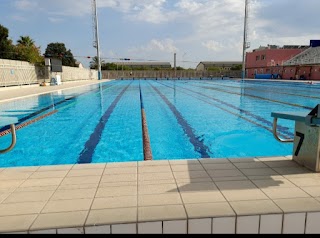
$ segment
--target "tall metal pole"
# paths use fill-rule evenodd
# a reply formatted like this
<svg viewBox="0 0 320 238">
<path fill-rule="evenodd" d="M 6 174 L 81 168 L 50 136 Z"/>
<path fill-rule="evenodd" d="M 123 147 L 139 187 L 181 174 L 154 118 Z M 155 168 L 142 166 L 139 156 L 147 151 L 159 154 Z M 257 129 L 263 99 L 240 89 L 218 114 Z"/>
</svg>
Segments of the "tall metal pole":
<svg viewBox="0 0 320 238">
<path fill-rule="evenodd" d="M 177 73 L 176 70 L 177 72 L 176 62 L 176 58 L 177 54 L 175 52 L 174 54 L 174 77 L 177 77 Z"/>
<path fill-rule="evenodd" d="M 245 78 L 246 64 L 246 49 L 248 48 L 247 35 L 248 17 L 248 10 L 249 0 L 245 0 L 245 10 L 244 27 L 244 31 L 243 48 L 243 55 L 242 76 L 242 80 L 243 82 Z"/>
<path fill-rule="evenodd" d="M 95 30 L 96 46 L 97 52 L 98 68 L 98 80 L 101 80 L 102 78 L 101 64 L 100 51 L 99 33 L 98 30 L 98 18 L 97 7 L 96 0 L 93 0 L 94 8 L 94 14 L 95 26 Z"/>
</svg>

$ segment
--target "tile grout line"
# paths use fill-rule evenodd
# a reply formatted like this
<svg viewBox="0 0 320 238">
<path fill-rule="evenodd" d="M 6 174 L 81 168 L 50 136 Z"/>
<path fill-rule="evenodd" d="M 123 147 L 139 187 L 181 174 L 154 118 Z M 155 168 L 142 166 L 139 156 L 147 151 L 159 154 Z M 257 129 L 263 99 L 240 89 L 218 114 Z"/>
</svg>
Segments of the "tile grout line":
<svg viewBox="0 0 320 238">
<path fill-rule="evenodd" d="M 235 234 L 237 234 L 237 227 L 238 215 L 234 209 L 231 205 L 231 204 L 222 192 L 220 188 L 219 188 L 214 180 L 207 171 L 205 167 L 200 161 L 199 159 L 199 161 L 200 163 L 206 172 L 209 176 L 212 181 L 217 188 L 218 190 L 224 198 L 234 213 L 235 215 Z M 212 218 L 212 234 L 214 234 L 213 227 L 213 221 L 214 223 L 213 219 L 215 218 Z M 227 158 L 224 159 L 229 160 L 227 161 L 232 162 Z M 222 218 L 228 218 L 226 217 L 219 217 Z M 240 172 L 243 174 L 241 171 Z"/>
<path fill-rule="evenodd" d="M 284 212 L 281 208 L 281 207 L 276 204 L 273 199 L 272 199 L 255 184 L 249 177 L 244 174 L 244 176 L 246 176 L 251 183 L 255 185 L 254 186 L 260 190 L 273 204 L 281 210 L 279 211 L 282 211 L 281 215 L 283 216 L 283 220 L 284 218 Z M 260 161 L 257 157 L 254 157 L 254 158 L 259 160 L 259 162 L 262 162 L 264 164 L 269 167 L 269 166 L 262 161 Z M 259 214 L 261 220 L 261 218 L 262 214 Z M 277 173 L 279 173 L 275 171 L 276 170 L 272 170 L 274 171 Z M 230 162 L 232 162 L 231 160 Z"/>
<path fill-rule="evenodd" d="M 88 222 L 89 215 L 90 213 L 94 202 L 99 189 L 99 187 L 101 183 L 103 177 L 106 170 L 107 166 L 108 163 L 106 163 L 103 170 L 102 174 L 98 183 L 98 185 L 96 189 L 96 191 L 90 206 L 86 217 L 84 223 L 83 227 L 84 231 L 84 233 L 86 233 L 85 231 L 87 220 Z M 111 230 L 111 225 L 110 228 Z"/>
<path fill-rule="evenodd" d="M 280 205 L 279 207 L 277 203 L 276 205 L 276 202 L 261 189 L 253 183 L 251 179 L 250 181 L 257 187 L 258 187 L 258 190 L 259 188 L 261 192 L 266 195 L 275 206 L 279 208 L 282 213 L 281 214 L 283 217 L 283 221 L 284 219 L 285 211 L 282 209 L 281 209 Z M 270 168 L 281 176 L 284 177 L 276 171 L 265 163 L 256 157 L 258 160 Z M 279 198 L 278 200 L 280 200 Z"/>
<path fill-rule="evenodd" d="M 58 190 L 58 189 L 61 185 L 74 166 L 75 165 L 73 165 L 65 176 L 61 181 L 57 187 L 54 191 L 53 193 L 47 201 L 41 210 L 38 214 L 37 216 L 30 226 L 28 230 L 28 233 L 32 231 L 30 230 L 34 224 L 35 222 L 39 217 L 42 213 L 42 212 L 47 205 L 50 201 L 51 199 Z M 52 228 L 56 230 L 56 234 L 58 230 L 58 229 Z"/>
<path fill-rule="evenodd" d="M 137 167 L 136 171 L 137 175 L 137 196 L 136 194 L 137 201 L 136 206 L 137 204 L 137 213 L 136 220 L 137 218 L 136 227 L 136 233 L 139 234 L 139 213 L 138 215 L 139 211 L 139 164 L 137 161 Z"/>
<path fill-rule="evenodd" d="M 183 200 L 181 192 L 179 188 L 179 187 L 178 183 L 176 179 L 177 179 L 174 173 L 172 168 L 172 164 L 168 161 L 170 168 L 172 174 L 175 181 L 175 183 L 177 187 L 182 204 L 183 207 L 186 215 L 187 229 L 187 234 L 189 234 L 189 216 L 187 212 L 186 205 Z M 162 221 L 163 225 L 163 235 L 164 233 L 164 221 Z"/>
</svg>

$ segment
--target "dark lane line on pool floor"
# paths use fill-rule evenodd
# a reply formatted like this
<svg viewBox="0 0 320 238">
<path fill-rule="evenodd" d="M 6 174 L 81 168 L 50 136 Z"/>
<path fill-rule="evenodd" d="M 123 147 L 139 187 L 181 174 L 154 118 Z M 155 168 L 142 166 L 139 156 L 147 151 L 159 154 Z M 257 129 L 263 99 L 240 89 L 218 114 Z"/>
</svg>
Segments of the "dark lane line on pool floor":
<svg viewBox="0 0 320 238">
<path fill-rule="evenodd" d="M 109 107 L 105 113 L 101 118 L 94 131 L 91 135 L 89 139 L 85 144 L 85 148 L 83 150 L 80 154 L 78 160 L 78 164 L 84 164 L 91 163 L 95 150 L 101 139 L 102 134 L 108 121 L 114 110 L 120 100 L 132 83 L 132 81 L 129 85 L 124 88 L 113 102 Z"/>
<path fill-rule="evenodd" d="M 227 91 L 221 89 L 213 88 L 215 87 L 210 87 L 196 86 L 195 84 L 195 87 L 212 90 L 215 91 L 222 92 L 227 94 L 231 94 L 235 95 L 244 96 L 250 97 L 264 101 L 267 101 L 280 104 L 287 105 L 295 107 L 297 107 L 309 110 L 313 110 L 313 108 L 297 104 L 296 104 L 274 100 L 261 97 L 248 94 L 243 94 Z"/>
<path fill-rule="evenodd" d="M 143 142 L 144 160 L 146 161 L 153 160 L 153 157 L 151 147 L 149 132 L 148 131 L 147 118 L 144 106 L 143 95 L 142 96 L 141 84 L 139 80 L 140 103 L 141 105 L 141 114 L 143 138 Z"/>
<path fill-rule="evenodd" d="M 65 99 L 54 104 L 39 110 L 29 115 L 18 120 L 18 121 L 19 122 L 14 125 L 17 126 L 28 123 L 26 121 L 30 120 L 35 117 L 51 109 L 55 109 L 56 106 L 72 101 L 78 97 L 79 97 L 97 90 L 98 89 L 93 89 L 95 90 L 91 90 L 84 93 L 82 93 L 76 96 L 73 96 L 69 98 Z M 5 131 L 10 130 L 10 125 L 0 128 L 0 133 L 4 132 Z M 116 85 L 113 84 L 109 87 L 106 87 L 102 90 L 106 90 Z"/>
<path fill-rule="evenodd" d="M 294 90 L 298 90 L 302 92 L 310 92 L 310 90 L 299 90 L 301 89 L 297 87 L 299 86 L 308 86 L 308 88 L 312 90 L 316 89 L 320 89 L 320 87 L 316 87 L 316 85 L 312 85 L 303 83 L 293 83 L 277 82 L 278 83 L 277 86 L 287 86 Z M 267 86 L 269 86 L 271 83 L 271 87 L 272 85 L 273 87 L 275 82 L 268 82 L 264 83 L 258 82 L 250 82 L 246 81 L 243 83 L 250 85 Z M 305 89 L 307 89 L 306 87 Z"/>
<path fill-rule="evenodd" d="M 210 158 L 211 156 L 209 155 L 210 149 L 204 144 L 203 140 L 199 140 L 199 137 L 196 136 L 193 129 L 184 118 L 182 115 L 172 103 L 155 87 L 148 82 L 151 86 L 158 94 L 167 105 L 170 109 L 176 118 L 183 130 L 189 138 L 189 140 L 194 147 L 195 151 L 201 154 L 201 158 Z"/>
<path fill-rule="evenodd" d="M 200 95 L 204 97 L 209 98 L 213 100 L 223 104 L 236 110 L 239 110 L 240 112 L 252 117 L 261 122 L 266 124 L 271 127 L 273 127 L 273 122 L 270 121 L 264 118 L 252 113 L 251 112 L 237 107 L 233 105 L 215 98 L 199 92 L 192 90 L 179 86 L 179 87 L 183 89 Z M 290 129 L 288 127 L 278 126 L 278 129 L 283 132 L 281 133 L 287 134 L 290 136 L 294 135 L 290 132 L 288 132 Z M 203 87 L 196 86 L 195 87 L 201 88 Z"/>
<path fill-rule="evenodd" d="M 185 91 L 177 90 L 196 99 L 202 101 L 206 103 L 222 110 L 228 113 L 238 117 L 244 120 L 262 128 L 265 129 L 270 132 L 273 133 L 273 130 L 269 127 L 263 125 L 249 119 L 239 114 L 233 112 L 229 110 L 219 106 L 201 98 L 195 96 L 189 93 L 183 92 Z M 279 131 L 279 135 L 285 137 L 283 138 L 289 139 L 293 137 L 295 135 L 294 134 L 283 130 L 284 127 L 280 127 L 279 125 L 278 129 Z M 200 96 L 208 98 L 213 100 L 216 101 L 221 104 L 225 104 L 225 103 L 217 99 L 212 98 L 208 96 L 204 96 L 200 93 L 177 86 L 178 87 L 183 89 L 200 95 Z M 174 88 L 165 84 L 158 82 L 158 83 L 163 85 L 169 88 L 174 89 Z M 230 105 L 227 104 L 227 106 L 234 108 L 236 108 L 234 106 Z M 237 109 L 241 111 L 243 110 L 241 109 Z M 290 129 L 288 128 L 287 128 L 288 130 Z"/>
<path fill-rule="evenodd" d="M 268 92 L 277 93 L 279 95 L 287 95 L 291 96 L 300 97 L 316 99 L 320 99 L 320 97 L 304 95 L 299 94 L 287 93 L 274 90 L 266 90 L 249 87 L 247 87 L 244 89 L 249 91 L 264 92 Z M 241 87 L 226 85 L 216 83 L 209 81 L 205 82 L 203 82 L 204 84 L 225 87 L 227 86 L 228 88 L 241 89 L 239 90 L 243 89 Z"/>
</svg>

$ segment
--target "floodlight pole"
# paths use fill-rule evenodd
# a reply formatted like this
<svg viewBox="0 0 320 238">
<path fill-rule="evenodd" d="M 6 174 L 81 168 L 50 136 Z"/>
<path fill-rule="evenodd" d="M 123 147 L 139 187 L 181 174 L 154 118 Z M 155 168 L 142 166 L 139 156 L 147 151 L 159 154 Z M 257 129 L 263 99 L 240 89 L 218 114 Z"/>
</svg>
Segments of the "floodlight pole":
<svg viewBox="0 0 320 238">
<path fill-rule="evenodd" d="M 97 51 L 98 75 L 98 80 L 101 80 L 102 78 L 101 64 L 100 51 L 99 33 L 98 30 L 98 18 L 97 7 L 96 0 L 93 0 L 94 8 L 94 13 L 95 29 L 96 46 Z"/>
<path fill-rule="evenodd" d="M 244 31 L 243 48 L 243 52 L 242 69 L 242 80 L 243 82 L 245 78 L 246 64 L 246 49 L 248 48 L 247 35 L 248 17 L 248 10 L 249 0 L 245 0 L 245 10 L 244 27 Z"/>
</svg>

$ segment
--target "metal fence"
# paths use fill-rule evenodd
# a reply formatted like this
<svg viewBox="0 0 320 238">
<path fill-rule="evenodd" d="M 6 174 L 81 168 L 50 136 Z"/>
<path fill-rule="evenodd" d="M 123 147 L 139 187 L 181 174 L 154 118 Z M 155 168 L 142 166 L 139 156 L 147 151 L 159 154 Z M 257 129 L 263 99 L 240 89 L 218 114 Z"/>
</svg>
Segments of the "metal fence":
<svg viewBox="0 0 320 238">
<path fill-rule="evenodd" d="M 225 71 L 219 72 L 211 71 L 181 70 L 177 70 L 176 72 L 172 70 L 170 71 L 161 70 L 157 71 L 155 70 L 153 71 L 102 71 L 102 75 L 104 79 L 130 78 L 206 78 L 210 77 L 214 78 L 223 76 L 227 77 L 240 78 L 241 76 L 241 71 Z"/>
</svg>

